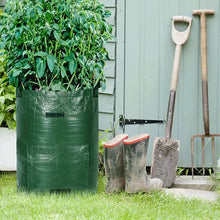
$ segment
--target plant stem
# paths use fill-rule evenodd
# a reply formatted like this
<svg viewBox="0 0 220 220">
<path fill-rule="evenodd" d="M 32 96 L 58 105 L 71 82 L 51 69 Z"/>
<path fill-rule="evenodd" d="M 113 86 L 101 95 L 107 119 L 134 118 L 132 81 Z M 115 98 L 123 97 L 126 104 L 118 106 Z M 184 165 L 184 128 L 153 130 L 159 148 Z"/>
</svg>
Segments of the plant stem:
<svg viewBox="0 0 220 220">
<path fill-rule="evenodd" d="M 48 82 L 47 75 L 46 76 L 46 86 L 48 86 Z"/>
<path fill-rule="evenodd" d="M 72 76 L 68 84 L 67 89 L 68 90 L 75 76 L 76 73 L 76 69 Z"/>
<path fill-rule="evenodd" d="M 39 90 L 41 90 L 42 86 L 39 79 L 38 74 L 36 72 L 36 77 L 38 82 Z"/>
<path fill-rule="evenodd" d="M 39 84 L 33 81 L 28 81 L 33 84 L 37 85 Z"/>
<path fill-rule="evenodd" d="M 58 40 L 56 40 L 55 47 L 55 52 L 54 50 L 55 56 L 56 58 L 57 55 L 57 50 L 58 44 Z"/>
<path fill-rule="evenodd" d="M 50 88 L 53 81 L 57 76 L 59 74 L 56 74 L 52 79 L 49 85 L 49 89 Z"/>
<path fill-rule="evenodd" d="M 23 82 L 21 82 L 22 87 L 25 91 L 25 88 Z"/>
<path fill-rule="evenodd" d="M 89 40 L 88 47 L 87 51 L 90 51 L 90 47 L 91 43 L 92 32 L 90 32 Z"/>
<path fill-rule="evenodd" d="M 48 49 L 47 44 L 47 40 L 45 35 L 44 39 L 45 47 L 45 51 L 48 52 L 47 49 Z"/>
<path fill-rule="evenodd" d="M 59 51 L 58 54 L 58 65 L 60 63 L 60 59 L 61 51 Z"/>
</svg>

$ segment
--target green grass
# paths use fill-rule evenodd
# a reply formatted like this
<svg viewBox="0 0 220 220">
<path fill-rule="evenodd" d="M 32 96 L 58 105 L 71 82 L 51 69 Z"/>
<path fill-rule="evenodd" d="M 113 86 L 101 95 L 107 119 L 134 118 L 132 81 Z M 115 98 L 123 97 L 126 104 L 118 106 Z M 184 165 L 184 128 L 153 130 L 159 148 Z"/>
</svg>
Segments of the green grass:
<svg viewBox="0 0 220 220">
<path fill-rule="evenodd" d="M 166 219 L 220 219 L 220 201 L 214 202 L 207 202 L 196 200 L 192 200 L 176 199 L 171 196 L 166 196 L 162 193 L 153 192 L 146 194 L 130 194 L 122 193 L 109 195 L 105 193 L 105 178 L 101 176 L 99 178 L 98 192 L 94 195 L 88 194 L 69 194 L 59 195 L 53 194 L 41 195 L 21 193 L 17 193 L 16 188 L 16 174 L 10 173 L 6 174 L 0 174 L 0 220 L 11 219 L 15 220 L 26 219 L 38 219 L 42 220 L 53 219 L 77 219 L 81 220 L 86 219 L 97 220 L 102 219 L 111 220 L 126 220 L 130 219 L 132 220 L 159 219 L 157 220 Z"/>
</svg>

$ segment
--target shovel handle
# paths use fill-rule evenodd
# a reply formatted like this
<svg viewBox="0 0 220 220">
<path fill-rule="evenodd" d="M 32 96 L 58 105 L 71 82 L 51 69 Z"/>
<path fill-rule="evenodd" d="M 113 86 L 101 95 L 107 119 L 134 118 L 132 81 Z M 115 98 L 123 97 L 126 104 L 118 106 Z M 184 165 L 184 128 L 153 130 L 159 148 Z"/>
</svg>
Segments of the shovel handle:
<svg viewBox="0 0 220 220">
<path fill-rule="evenodd" d="M 171 138 L 172 129 L 174 112 L 175 102 L 176 93 L 178 81 L 179 71 L 180 62 L 181 54 L 181 50 L 182 46 L 180 45 L 176 45 L 174 60 L 173 65 L 173 69 L 171 83 L 169 98 L 167 116 L 167 120 L 165 132 L 165 137 Z"/>
<path fill-rule="evenodd" d="M 173 21 L 176 22 L 185 22 L 190 24 L 192 22 L 192 18 L 187 16 L 173 16 Z"/>
<path fill-rule="evenodd" d="M 188 40 L 191 28 L 192 21 L 192 17 L 182 16 L 174 16 L 172 22 L 172 38 L 174 42 L 176 45 L 175 54 L 174 58 L 172 75 L 170 91 L 168 106 L 167 116 L 167 120 L 165 132 L 165 137 L 170 138 L 171 138 L 172 129 L 174 112 L 176 94 L 178 82 L 179 72 L 181 53 L 182 45 Z M 185 22 L 189 24 L 186 30 L 182 32 L 176 30 L 174 22 Z"/>
<path fill-rule="evenodd" d="M 183 45 L 188 40 L 190 32 L 192 22 L 192 18 L 187 16 L 173 16 L 172 23 L 172 38 L 175 44 L 178 45 Z M 175 22 L 181 22 L 188 23 L 188 26 L 186 30 L 181 32 L 181 31 L 176 30 L 175 26 Z"/>
</svg>

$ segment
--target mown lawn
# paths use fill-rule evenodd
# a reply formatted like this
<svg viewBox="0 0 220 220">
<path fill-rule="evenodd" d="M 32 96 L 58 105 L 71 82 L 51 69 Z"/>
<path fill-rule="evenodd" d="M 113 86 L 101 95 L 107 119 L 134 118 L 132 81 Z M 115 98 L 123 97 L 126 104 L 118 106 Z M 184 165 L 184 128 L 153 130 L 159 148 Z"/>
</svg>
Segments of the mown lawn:
<svg viewBox="0 0 220 220">
<path fill-rule="evenodd" d="M 15 220 L 19 219 L 39 219 L 43 220 L 50 219 L 77 219 L 81 220 L 86 219 L 95 219 L 93 220 L 104 219 L 108 220 L 113 219 L 125 220 L 146 219 L 191 219 L 220 219 L 220 201 L 214 202 L 207 202 L 196 200 L 192 200 L 176 199 L 171 196 L 166 196 L 162 193 L 153 192 L 146 194 L 135 194 L 131 195 L 124 193 L 109 195 L 105 193 L 105 178 L 101 176 L 99 178 L 98 192 L 94 195 L 88 194 L 67 194 L 59 195 L 53 194 L 41 195 L 21 193 L 17 193 L 16 188 L 16 174 L 12 173 L 0 174 L 0 220 L 11 219 Z"/>
</svg>

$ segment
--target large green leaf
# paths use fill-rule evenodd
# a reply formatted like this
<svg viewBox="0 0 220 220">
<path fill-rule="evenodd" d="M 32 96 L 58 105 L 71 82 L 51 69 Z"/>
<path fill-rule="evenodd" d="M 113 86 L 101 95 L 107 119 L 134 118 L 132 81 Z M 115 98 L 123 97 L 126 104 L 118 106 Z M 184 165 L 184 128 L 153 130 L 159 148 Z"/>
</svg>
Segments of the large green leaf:
<svg viewBox="0 0 220 220">
<path fill-rule="evenodd" d="M 64 67 L 62 65 L 61 68 L 61 75 L 63 79 L 66 75 L 66 71 Z"/>
<path fill-rule="evenodd" d="M 13 73 L 13 77 L 15 77 L 19 76 L 22 71 L 23 70 L 14 69 Z"/>
<path fill-rule="evenodd" d="M 7 94 L 4 96 L 5 100 L 7 99 L 11 101 L 13 101 L 15 98 L 15 94 Z"/>
<path fill-rule="evenodd" d="M 8 111 L 14 110 L 16 106 L 15 104 L 10 104 L 12 105 L 8 105 L 5 110 Z"/>
<path fill-rule="evenodd" d="M 90 23 L 90 30 L 93 32 L 95 32 L 95 24 L 94 23 Z"/>
<path fill-rule="evenodd" d="M 108 10 L 106 10 L 104 14 L 106 18 L 107 18 L 111 16 L 111 12 Z"/>
<path fill-rule="evenodd" d="M 3 88 L 0 88 L 0 95 L 3 93 L 5 88 L 1 87 Z M 1 82 L 0 81 L 0 83 L 1 83 Z"/>
<path fill-rule="evenodd" d="M 6 119 L 5 120 L 7 125 L 9 129 L 15 129 L 16 127 L 16 122 L 15 121 L 10 118 L 12 117 L 6 117 Z"/>
<path fill-rule="evenodd" d="M 54 91 L 65 91 L 65 89 L 60 81 L 59 83 L 55 84 L 54 83 L 51 87 L 53 92 Z"/>
<path fill-rule="evenodd" d="M 39 4 L 36 8 L 39 15 L 41 16 L 43 14 L 42 9 L 40 5 Z"/>
<path fill-rule="evenodd" d="M 0 125 L 1 125 L 4 119 L 5 115 L 5 113 L 1 113 L 0 111 Z"/>
<path fill-rule="evenodd" d="M 5 97 L 4 96 L 0 96 L 0 104 L 3 105 L 5 101 Z"/>
<path fill-rule="evenodd" d="M 54 31 L 53 33 L 56 40 L 59 40 L 60 38 L 60 33 L 58 31 Z"/>
<path fill-rule="evenodd" d="M 43 76 L 46 68 L 46 66 L 45 62 L 42 58 L 38 57 L 36 60 L 36 70 L 39 77 L 40 78 Z"/>
<path fill-rule="evenodd" d="M 53 55 L 48 55 L 47 58 L 47 64 L 51 72 L 53 72 L 56 60 L 56 57 Z"/>
<path fill-rule="evenodd" d="M 48 55 L 47 52 L 40 51 L 40 52 L 35 53 L 34 56 L 38 56 L 43 57 Z"/>
<path fill-rule="evenodd" d="M 75 60 L 71 60 L 69 63 L 69 70 L 72 75 L 75 71 L 77 67 L 77 64 Z"/>
<path fill-rule="evenodd" d="M 16 122 L 16 111 L 15 110 L 13 114 L 13 118 Z"/>
</svg>

